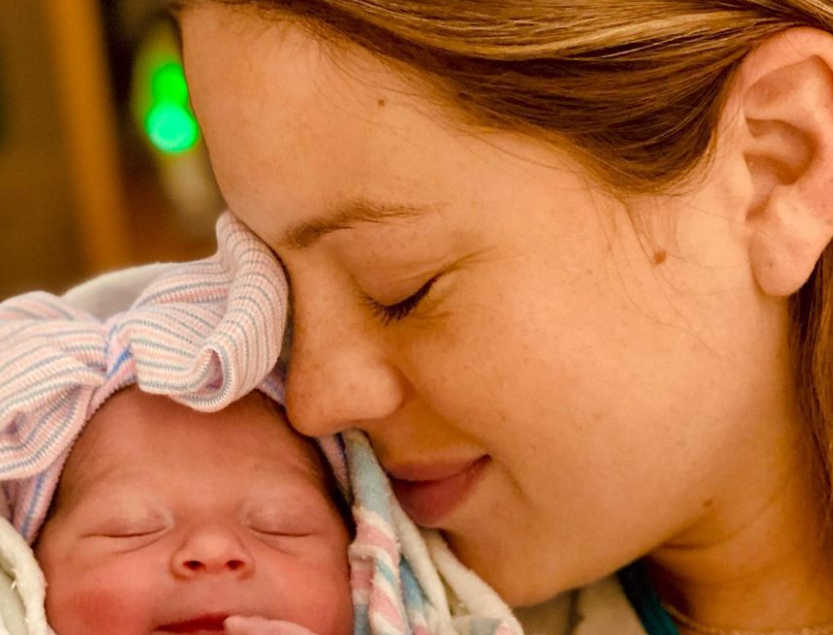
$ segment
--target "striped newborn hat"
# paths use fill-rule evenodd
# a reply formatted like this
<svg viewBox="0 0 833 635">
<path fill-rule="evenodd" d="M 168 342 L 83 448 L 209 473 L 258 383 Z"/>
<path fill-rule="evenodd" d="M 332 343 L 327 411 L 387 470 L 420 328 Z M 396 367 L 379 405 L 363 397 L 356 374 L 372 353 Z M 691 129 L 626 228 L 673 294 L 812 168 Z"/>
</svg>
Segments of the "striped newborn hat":
<svg viewBox="0 0 833 635">
<path fill-rule="evenodd" d="M 0 303 L 0 473 L 12 523 L 31 545 L 44 521 L 62 469 L 76 438 L 97 409 L 118 390 L 135 383 L 146 393 L 163 395 L 205 413 L 219 410 L 256 388 L 282 404 L 284 386 L 274 371 L 287 318 L 287 284 L 278 260 L 243 224 L 226 213 L 217 224 L 218 253 L 207 259 L 174 267 L 151 284 L 128 311 L 102 321 L 43 291 L 24 295 Z"/>
</svg>

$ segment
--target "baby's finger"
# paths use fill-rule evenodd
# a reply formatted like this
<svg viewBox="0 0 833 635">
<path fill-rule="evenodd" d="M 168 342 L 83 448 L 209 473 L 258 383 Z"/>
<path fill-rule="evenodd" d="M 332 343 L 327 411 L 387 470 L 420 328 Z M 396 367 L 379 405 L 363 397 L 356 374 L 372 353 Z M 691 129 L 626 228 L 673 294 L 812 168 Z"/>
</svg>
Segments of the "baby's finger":
<svg viewBox="0 0 833 635">
<path fill-rule="evenodd" d="M 225 620 L 224 625 L 226 635 L 315 635 L 312 631 L 300 625 L 291 622 L 272 620 L 261 617 L 232 616 Z"/>
</svg>

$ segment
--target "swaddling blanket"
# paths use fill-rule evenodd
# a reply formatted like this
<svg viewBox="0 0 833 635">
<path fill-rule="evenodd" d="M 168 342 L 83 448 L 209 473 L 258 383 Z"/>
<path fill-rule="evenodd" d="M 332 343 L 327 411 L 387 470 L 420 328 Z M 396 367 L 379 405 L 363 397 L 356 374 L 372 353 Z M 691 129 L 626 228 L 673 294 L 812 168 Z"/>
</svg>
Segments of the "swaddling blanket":
<svg viewBox="0 0 833 635">
<path fill-rule="evenodd" d="M 55 635 L 47 623 L 44 604 L 45 586 L 42 573 L 29 546 L 13 526 L 4 518 L 0 518 L 0 635 Z"/>
<path fill-rule="evenodd" d="M 0 528 L 0 567 L 8 576 L 5 586 L 0 575 L 0 594 L 8 633 L 48 634 L 43 612 L 44 584 L 26 542 L 32 542 L 43 522 L 64 463 L 82 427 L 108 397 L 125 385 L 136 382 L 143 391 L 166 395 L 199 410 L 218 410 L 257 387 L 280 402 L 283 395 L 275 370 L 287 314 L 287 287 L 277 258 L 240 223 L 227 214 L 218 223 L 219 254 L 203 261 L 176 266 L 151 284 L 128 311 L 103 321 L 48 294 L 30 294 L 0 304 L 0 478 L 12 506 L 8 517 L 25 540 L 10 532 L 8 522 Z M 520 635 L 521 629 L 508 607 L 484 584 L 455 560 L 438 533 L 419 531 L 399 507 L 365 436 L 354 432 L 321 443 L 354 510 L 357 535 L 349 554 L 352 569 L 357 635 Z M 446 595 L 446 586 L 458 601 L 452 611 Z"/>
<path fill-rule="evenodd" d="M 458 561 L 438 532 L 418 529 L 400 507 L 367 439 L 362 433 L 351 431 L 337 437 L 321 441 L 321 446 L 347 496 L 352 502 L 357 534 L 349 552 L 355 608 L 355 635 L 522 635 L 522 629 L 511 610 L 492 589 Z M 447 594 L 452 594 L 453 606 Z"/>
</svg>

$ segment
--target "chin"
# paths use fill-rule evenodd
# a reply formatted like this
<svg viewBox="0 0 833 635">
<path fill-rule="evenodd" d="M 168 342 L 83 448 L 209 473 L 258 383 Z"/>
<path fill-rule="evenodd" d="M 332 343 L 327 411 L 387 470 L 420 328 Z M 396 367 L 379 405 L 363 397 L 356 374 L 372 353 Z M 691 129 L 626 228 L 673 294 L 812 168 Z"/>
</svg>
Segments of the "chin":
<svg viewBox="0 0 833 635">
<path fill-rule="evenodd" d="M 447 539 L 452 550 L 462 563 L 473 571 L 496 591 L 511 608 L 521 608 L 541 604 L 563 593 L 592 583 L 611 574 L 606 571 L 593 571 L 587 566 L 579 566 L 553 555 L 549 560 L 561 560 L 562 566 L 542 564 L 544 560 L 539 553 L 523 552 L 522 545 L 511 545 L 508 549 L 481 542 L 473 543 L 448 534 Z"/>
</svg>

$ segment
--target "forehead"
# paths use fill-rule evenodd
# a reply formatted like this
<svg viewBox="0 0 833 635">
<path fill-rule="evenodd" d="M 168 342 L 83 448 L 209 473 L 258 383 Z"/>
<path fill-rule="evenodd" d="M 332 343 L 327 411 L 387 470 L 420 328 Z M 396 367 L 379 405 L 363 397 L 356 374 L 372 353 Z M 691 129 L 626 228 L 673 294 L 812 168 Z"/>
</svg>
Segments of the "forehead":
<svg viewBox="0 0 833 635">
<path fill-rule="evenodd" d="M 253 393 L 218 413 L 197 413 L 164 397 L 145 394 L 132 387 L 121 392 L 106 403 L 87 425 L 71 454 L 61 480 L 62 487 L 71 490 L 114 483 L 169 484 L 195 482 L 199 480 L 260 479 L 267 481 L 318 483 L 322 474 L 315 452 L 309 444 L 290 429 L 282 415 L 261 395 Z"/>
<path fill-rule="evenodd" d="M 321 42 L 290 21 L 270 21 L 258 13 L 210 2 L 194 5 L 181 15 L 185 61 L 193 104 L 203 130 L 217 180 L 230 209 L 277 252 L 299 286 L 298 270 L 323 271 L 309 266 L 312 259 L 326 267 L 361 252 L 367 260 L 391 261 L 400 244 L 414 245 L 413 236 L 431 233 L 446 248 L 461 235 L 474 244 L 484 236 L 505 236 L 507 231 L 525 232 L 536 210 L 558 205 L 566 209 L 587 205 L 585 193 L 592 187 L 595 196 L 607 196 L 575 158 L 569 147 L 510 131 L 469 124 L 435 92 L 397 66 L 397 70 L 356 46 L 335 46 Z M 363 224 L 364 232 L 342 232 L 338 240 L 317 244 L 315 252 L 286 252 L 287 237 L 322 220 L 338 218 L 338 211 L 358 203 L 377 209 L 419 210 L 407 222 Z M 368 237 L 379 250 L 368 252 Z"/>
<path fill-rule="evenodd" d="M 447 178 L 473 159 L 467 155 L 460 123 L 451 116 L 426 89 L 357 47 L 335 47 L 319 41 L 289 21 L 270 21 L 253 12 L 206 3 L 185 11 L 181 18 L 186 68 L 195 109 L 201 122 L 219 183 L 231 208 L 249 222 L 253 215 L 279 216 L 281 223 L 291 224 L 349 198 L 412 200 L 430 208 L 442 195 Z M 425 191 L 424 182 L 431 181 L 433 191 Z M 275 239 L 268 228 L 263 238 Z"/>
</svg>

